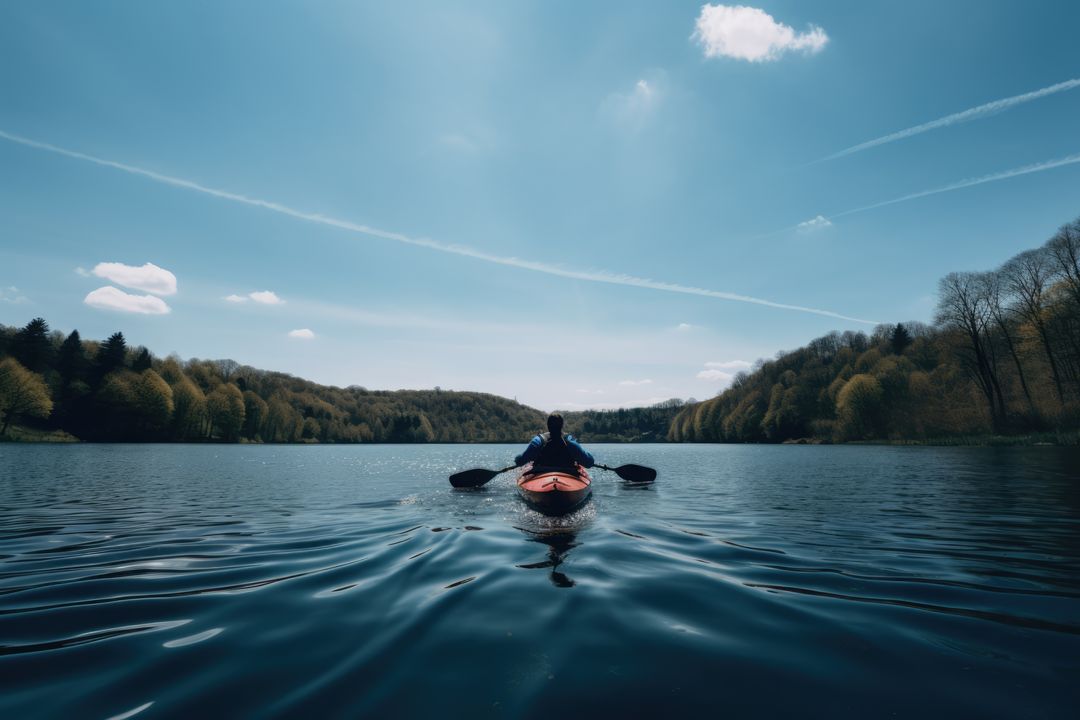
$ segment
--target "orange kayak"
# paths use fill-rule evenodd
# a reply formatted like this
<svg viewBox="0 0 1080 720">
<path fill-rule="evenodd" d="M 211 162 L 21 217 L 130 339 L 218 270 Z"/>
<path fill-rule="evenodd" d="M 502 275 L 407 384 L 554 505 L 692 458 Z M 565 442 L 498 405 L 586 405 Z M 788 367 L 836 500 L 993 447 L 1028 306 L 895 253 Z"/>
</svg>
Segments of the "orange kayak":
<svg viewBox="0 0 1080 720">
<path fill-rule="evenodd" d="M 531 464 L 527 464 L 517 481 L 519 491 L 528 504 L 543 513 L 553 515 L 566 513 L 576 508 L 587 500 L 591 492 L 591 478 L 585 468 L 578 466 L 570 468 L 535 467 Z"/>
</svg>

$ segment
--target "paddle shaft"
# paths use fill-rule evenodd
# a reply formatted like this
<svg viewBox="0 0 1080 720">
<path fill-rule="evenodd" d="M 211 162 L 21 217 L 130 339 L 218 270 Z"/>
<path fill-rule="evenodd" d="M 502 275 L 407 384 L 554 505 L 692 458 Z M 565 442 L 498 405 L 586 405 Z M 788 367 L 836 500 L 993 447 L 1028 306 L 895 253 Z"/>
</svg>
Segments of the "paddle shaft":
<svg viewBox="0 0 1080 720">
<path fill-rule="evenodd" d="M 450 476 L 449 480 L 452 486 L 458 488 L 473 488 L 481 486 L 495 477 L 500 474 L 508 471 L 518 466 L 512 465 L 499 470 L 491 470 L 479 468 L 460 472 Z"/>
</svg>

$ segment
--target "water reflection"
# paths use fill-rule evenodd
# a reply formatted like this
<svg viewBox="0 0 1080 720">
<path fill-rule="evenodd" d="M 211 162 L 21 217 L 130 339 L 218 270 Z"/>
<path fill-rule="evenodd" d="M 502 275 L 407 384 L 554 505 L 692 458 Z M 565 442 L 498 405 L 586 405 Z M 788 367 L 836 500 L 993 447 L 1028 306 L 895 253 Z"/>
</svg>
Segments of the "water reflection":
<svg viewBox="0 0 1080 720">
<path fill-rule="evenodd" d="M 519 528 L 526 535 L 529 542 L 543 543 L 548 546 L 548 559 L 540 562 L 516 565 L 524 569 L 550 569 L 550 580 L 557 588 L 572 588 L 576 582 L 558 569 L 565 561 L 571 549 L 579 545 L 576 532 L 563 530 L 543 532 L 533 532 Z"/>
</svg>

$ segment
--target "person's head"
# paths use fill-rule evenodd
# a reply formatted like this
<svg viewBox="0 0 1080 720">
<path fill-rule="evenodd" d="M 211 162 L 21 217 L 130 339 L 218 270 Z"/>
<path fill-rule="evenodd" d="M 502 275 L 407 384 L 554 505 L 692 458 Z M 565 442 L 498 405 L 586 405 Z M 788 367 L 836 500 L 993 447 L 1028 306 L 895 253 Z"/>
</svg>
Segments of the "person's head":
<svg viewBox="0 0 1080 720">
<path fill-rule="evenodd" d="M 561 414 L 557 413 L 551 413 L 547 419 L 547 427 L 549 432 L 554 436 L 558 436 L 562 434 L 564 420 Z"/>
</svg>

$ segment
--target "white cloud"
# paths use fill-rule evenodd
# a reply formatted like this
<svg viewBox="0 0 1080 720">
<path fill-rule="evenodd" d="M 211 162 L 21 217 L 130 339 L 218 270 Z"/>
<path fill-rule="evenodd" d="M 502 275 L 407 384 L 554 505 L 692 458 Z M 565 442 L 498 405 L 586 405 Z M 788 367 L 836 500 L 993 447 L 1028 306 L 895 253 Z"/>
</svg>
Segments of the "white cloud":
<svg viewBox="0 0 1080 720">
<path fill-rule="evenodd" d="M 744 370 L 752 367 L 752 363 L 744 360 L 733 360 L 729 361 L 710 361 L 703 364 L 708 368 L 713 368 L 725 370 Z"/>
<path fill-rule="evenodd" d="M 79 266 L 75 268 L 75 273 L 83 277 L 91 277 L 91 273 L 83 267 Z"/>
<path fill-rule="evenodd" d="M 91 292 L 84 297 L 84 303 L 94 308 L 142 314 L 166 314 L 171 311 L 170 307 L 160 298 L 149 295 L 133 295 L 111 286 L 105 286 Z"/>
<path fill-rule="evenodd" d="M 676 326 L 676 330 L 681 331 L 687 331 L 693 329 L 694 326 L 688 323 L 680 323 Z"/>
<path fill-rule="evenodd" d="M 251 292 L 246 295 L 234 294 L 227 295 L 223 299 L 231 303 L 245 303 L 250 299 L 259 304 L 274 305 L 278 305 L 286 303 L 275 293 L 269 290 Z"/>
<path fill-rule="evenodd" d="M 666 80 L 666 74 L 662 71 L 649 71 L 648 77 L 639 78 L 629 91 L 611 93 L 604 100 L 600 109 L 601 115 L 624 131 L 635 133 L 642 130 L 648 123 L 661 101 Z"/>
<path fill-rule="evenodd" d="M 0 288 L 0 301 L 10 304 L 15 304 L 19 305 L 29 303 L 29 299 L 21 294 L 18 288 L 14 286 L 10 286 L 6 288 Z"/>
<path fill-rule="evenodd" d="M 177 290 L 177 279 L 173 273 L 151 263 L 146 263 L 142 266 L 130 266 L 122 263 L 104 262 L 96 265 L 92 271 L 93 275 L 109 280 L 122 286 L 141 291 L 166 296 L 176 294 Z"/>
<path fill-rule="evenodd" d="M 249 297 L 256 302 L 262 304 L 274 305 L 283 304 L 284 300 L 280 299 L 273 291 L 257 291 L 249 293 L 248 297 Z"/>
<path fill-rule="evenodd" d="M 737 373 L 752 367 L 752 363 L 744 360 L 731 360 L 729 361 L 712 361 L 704 363 L 706 369 L 697 373 L 696 377 L 701 380 L 712 382 L 717 382 L 725 386 L 732 381 Z"/>
<path fill-rule="evenodd" d="M 576 392 L 583 394 L 594 394 L 599 395 L 604 394 L 604 390 L 600 389 L 577 389 Z"/>
<path fill-rule="evenodd" d="M 638 386 L 645 385 L 654 383 L 652 379 L 644 379 L 640 380 L 624 380 L 619 382 L 619 386 Z"/>
<path fill-rule="evenodd" d="M 820 51 L 828 43 L 828 37 L 822 28 L 811 25 L 806 33 L 797 33 L 791 27 L 778 22 L 772 16 L 760 9 L 744 6 L 706 5 L 702 6 L 691 37 L 703 46 L 705 57 L 710 58 L 723 56 L 753 62 L 773 61 L 790 51 L 801 51 L 812 54 Z"/>
<path fill-rule="evenodd" d="M 799 232 L 806 233 L 814 232 L 832 226 L 832 222 L 827 218 L 820 214 L 809 220 L 800 223 L 795 227 Z"/>
<path fill-rule="evenodd" d="M 289 337 L 299 339 L 313 339 L 315 335 L 312 330 L 305 328 L 292 330 L 288 334 Z"/>
</svg>

